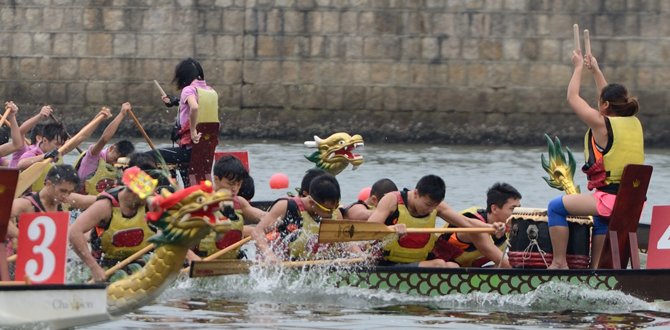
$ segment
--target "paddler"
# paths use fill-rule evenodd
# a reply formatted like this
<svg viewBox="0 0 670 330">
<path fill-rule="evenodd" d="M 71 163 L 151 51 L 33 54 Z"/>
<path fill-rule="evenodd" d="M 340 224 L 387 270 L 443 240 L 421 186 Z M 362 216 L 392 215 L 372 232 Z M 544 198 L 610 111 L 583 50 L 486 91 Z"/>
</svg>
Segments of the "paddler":
<svg viewBox="0 0 670 330">
<path fill-rule="evenodd" d="M 581 50 L 573 50 L 572 62 L 574 69 L 567 91 L 567 99 L 570 106 L 580 119 L 589 126 L 584 139 L 585 153 L 585 164 L 581 170 L 588 176 L 588 190 L 597 189 L 591 194 L 572 194 L 555 198 L 548 205 L 548 222 L 553 252 L 552 264 L 547 268 L 554 269 L 569 269 L 566 256 L 569 237 L 569 230 L 566 217 L 570 215 L 579 216 L 593 216 L 593 231 L 591 259 L 591 268 L 597 268 L 608 228 L 608 222 L 601 219 L 611 216 L 625 164 L 643 164 L 645 159 L 643 130 L 640 122 L 636 115 L 640 109 L 637 99 L 631 97 L 629 90 L 621 84 L 608 84 L 593 54 L 587 54 L 582 58 Z M 579 94 L 582 70 L 584 65 L 592 72 L 599 94 L 598 109 L 593 109 Z"/>
<path fill-rule="evenodd" d="M 468 218 L 454 211 L 444 200 L 446 192 L 446 185 L 440 177 L 435 175 L 428 175 L 421 178 L 416 185 L 416 189 L 390 193 L 383 197 L 368 221 L 383 223 L 390 226 L 395 226 L 397 237 L 385 245 L 382 251 L 383 259 L 380 263 L 381 266 L 440 267 L 459 267 L 457 263 L 436 259 L 430 255 L 437 239 L 435 234 L 406 234 L 406 228 L 434 228 L 438 216 L 453 225 L 464 228 L 480 227 L 487 228 L 496 228 L 498 236 L 504 234 L 505 225 L 501 223 L 484 223 L 478 220 Z"/>
<path fill-rule="evenodd" d="M 231 230 L 225 233 L 223 237 L 218 238 L 215 232 L 212 231 L 207 237 L 203 238 L 199 245 L 195 246 L 192 250 L 200 257 L 206 257 L 215 253 L 239 241 L 245 237 L 250 235 L 254 227 L 244 226 L 245 219 L 255 223 L 259 222 L 264 212 L 258 208 L 252 207 L 246 199 L 238 195 L 243 181 L 250 176 L 240 159 L 233 155 L 227 154 L 218 159 L 214 165 L 213 172 L 214 191 L 225 189 L 231 192 L 233 205 L 224 207 L 221 212 L 224 216 L 230 220 L 232 224 Z M 238 249 L 225 254 L 217 259 L 240 259 L 244 257 L 239 248 Z"/>
<path fill-rule="evenodd" d="M 42 133 L 42 140 L 35 145 L 30 146 L 29 150 L 22 155 L 18 163 L 18 168 L 24 170 L 32 165 L 45 159 L 52 158 L 58 165 L 63 163 L 58 150 L 64 144 L 67 139 L 67 133 L 64 126 L 59 123 L 49 123 L 44 126 Z M 95 125 L 91 125 L 81 132 L 77 138 L 67 149 L 63 151 L 62 155 L 67 154 L 88 138 L 98 126 L 99 121 L 94 121 Z M 42 177 L 38 178 L 32 186 L 32 191 L 39 191 L 44 185 L 44 176 L 53 165 L 49 164 L 51 166 L 46 166 L 43 172 Z M 98 115 L 102 115 L 106 118 L 111 118 L 111 114 L 108 109 L 104 108 Z"/>
<path fill-rule="evenodd" d="M 339 183 L 332 175 L 324 174 L 313 179 L 309 188 L 309 196 L 284 198 L 275 201 L 270 210 L 263 217 L 252 233 L 252 237 L 255 241 L 259 253 L 264 259 L 266 263 L 276 263 L 282 260 L 302 260 L 320 258 L 332 259 L 338 256 L 338 252 L 342 250 L 357 254 L 363 254 L 357 244 L 345 243 L 339 247 L 331 244 L 318 244 L 318 237 L 319 224 L 322 219 L 343 219 L 339 209 L 340 193 Z"/>
<path fill-rule="evenodd" d="M 84 183 L 85 192 L 92 195 L 98 195 L 98 183 L 105 179 L 111 182 L 116 181 L 117 170 L 114 166 L 117 161 L 120 157 L 126 157 L 135 151 L 134 145 L 129 140 L 120 140 L 108 148 L 104 148 L 114 135 L 126 114 L 131 110 L 131 104 L 127 102 L 121 105 L 121 110 L 114 120 L 112 120 L 96 143 L 90 146 L 77 160 L 74 166 Z"/>
<path fill-rule="evenodd" d="M 397 187 L 393 181 L 387 178 L 385 178 L 377 181 L 372 185 L 369 196 L 364 200 L 359 200 L 351 204 L 342 210 L 342 212 L 344 219 L 353 220 L 367 220 L 372 215 L 380 200 L 388 193 L 394 191 L 398 191 Z"/>
<path fill-rule="evenodd" d="M 74 192 L 81 182 L 76 172 L 71 165 L 63 164 L 59 164 L 52 167 L 47 174 L 45 178 L 45 184 L 42 189 L 29 195 L 14 199 L 12 206 L 11 219 L 17 221 L 19 216 L 24 213 L 55 212 L 68 211 L 71 209 L 85 209 L 95 202 L 95 197 L 91 196 L 81 195 Z M 18 237 L 18 229 L 10 220 L 8 235 L 13 238 Z"/>
<path fill-rule="evenodd" d="M 432 251 L 436 258 L 455 262 L 462 267 L 480 267 L 491 261 L 497 266 L 503 256 L 503 251 L 507 238 L 506 236 L 497 237 L 484 233 L 453 233 L 441 235 Z M 521 194 L 512 186 L 506 183 L 495 183 L 487 192 L 487 208 L 472 207 L 460 212 L 464 216 L 490 224 L 495 223 L 505 224 L 507 219 L 512 215 L 514 209 L 520 205 Z M 511 268 L 508 259 L 504 257 L 501 268 Z M 454 227 L 447 224 L 443 227 Z"/>
<path fill-rule="evenodd" d="M 39 123 L 39 121 L 50 116 L 53 111 L 48 105 L 42 107 L 39 113 L 25 121 L 20 127 L 20 132 L 21 136 L 20 139 L 22 146 L 18 150 L 13 153 L 9 166 L 12 167 L 18 167 L 18 163 L 22 155 L 26 152 L 30 150 L 30 146 L 25 141 L 25 134 L 31 131 L 31 144 L 34 145 L 41 140 L 41 137 L 44 124 Z"/>
<path fill-rule="evenodd" d="M 20 149 L 23 144 L 23 142 L 18 125 L 16 119 L 16 114 L 18 111 L 18 107 L 11 101 L 6 103 L 6 107 L 10 109 L 7 115 L 6 120 L 11 126 L 9 135 L 2 136 L 2 141 L 0 141 L 0 166 L 9 166 L 10 160 L 5 158 L 4 157 L 13 153 Z M 10 144 L 9 140 L 10 134 L 11 136 L 12 140 Z M 1 122 L 0 125 L 4 125 Z"/>
<path fill-rule="evenodd" d="M 147 208 L 145 199 L 154 192 L 157 180 L 153 179 L 137 167 L 132 167 L 125 170 L 122 179 L 124 186 L 113 188 L 98 195 L 95 202 L 75 220 L 68 230 L 68 236 L 74 251 L 91 270 L 92 277 L 95 282 L 104 282 L 106 278 L 103 267 L 110 267 L 142 249 L 148 245 L 147 239 L 155 234 L 156 230 L 150 226 L 145 219 Z M 89 249 L 85 234 L 95 228 L 96 230 L 91 232 L 91 252 Z"/>
</svg>

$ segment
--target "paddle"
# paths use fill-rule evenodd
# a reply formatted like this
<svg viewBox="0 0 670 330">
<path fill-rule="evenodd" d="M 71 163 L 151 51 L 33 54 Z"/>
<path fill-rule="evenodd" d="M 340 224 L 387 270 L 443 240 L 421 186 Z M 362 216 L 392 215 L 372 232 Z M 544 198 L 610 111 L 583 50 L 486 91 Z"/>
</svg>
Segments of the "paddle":
<svg viewBox="0 0 670 330">
<path fill-rule="evenodd" d="M 249 268 L 254 265 L 260 265 L 251 261 L 231 260 L 218 260 L 214 261 L 193 261 L 191 264 L 190 278 L 242 274 L 249 273 Z M 288 268 L 297 268 L 321 265 L 348 265 L 361 263 L 365 260 L 362 258 L 355 258 L 351 259 L 329 260 L 294 261 L 294 262 L 289 261 L 280 263 L 278 266 Z M 259 264 L 263 267 L 270 266 L 265 263 Z"/>
<path fill-rule="evenodd" d="M 139 258 L 150 251 L 154 248 L 154 244 L 149 244 L 149 245 L 125 259 L 106 271 L 105 272 L 105 278 L 107 278 L 112 275 L 118 270 L 124 267 L 130 263 L 131 262 Z M 95 281 L 91 280 L 87 283 L 95 283 L 93 282 Z"/>
<path fill-rule="evenodd" d="M 319 232 L 319 243 L 345 242 L 375 240 L 381 239 L 388 235 L 395 233 L 395 229 L 387 226 L 381 223 L 361 221 L 331 220 L 322 220 Z M 483 228 L 478 227 L 474 228 L 407 228 L 407 234 L 418 233 L 493 233 L 497 230 L 493 228 Z"/>
<path fill-rule="evenodd" d="M 62 124 L 57 118 L 56 120 L 56 118 L 51 112 L 49 115 L 53 122 L 63 125 Z M 80 154 L 83 153 L 82 149 L 80 149 L 77 145 L 76 149 Z M 67 134 L 68 139 L 72 139 L 71 135 L 66 131 L 66 136 Z"/>
<path fill-rule="evenodd" d="M 578 24 L 575 23 L 573 26 L 574 42 L 574 49 L 576 50 L 580 50 L 579 33 L 579 29 Z"/>
<path fill-rule="evenodd" d="M 155 85 L 158 89 L 162 95 L 163 97 L 167 96 L 167 95 L 161 87 L 159 83 L 158 84 L 157 80 L 153 80 L 153 81 Z"/>
<path fill-rule="evenodd" d="M 588 29 L 586 29 L 584 30 L 584 34 L 585 50 L 586 54 L 591 54 L 591 49 L 589 33 Z"/>
<path fill-rule="evenodd" d="M 210 261 L 215 259 L 222 255 L 223 255 L 245 244 L 251 240 L 251 236 L 249 236 L 245 238 L 219 251 L 209 256 L 202 260 L 203 261 Z M 181 270 L 181 273 L 185 273 L 189 271 L 191 267 L 190 266 Z"/>
<path fill-rule="evenodd" d="M 6 111 L 0 119 L 0 125 L 4 124 L 11 129 L 11 124 L 6 119 L 7 116 L 11 108 L 7 107 L 7 109 Z M 30 145 L 30 141 L 26 138 L 24 136 L 24 139 L 27 145 Z"/>
<path fill-rule="evenodd" d="M 20 174 L 15 193 L 15 198 L 19 197 L 27 189 L 38 179 L 49 162 L 51 162 L 51 158 L 47 158 L 42 161 L 34 163 Z M 93 125 L 96 125 L 106 117 L 104 115 L 100 114 L 76 134 L 73 138 L 66 141 L 58 150 L 61 153 L 71 147 L 76 140 Z"/>
<path fill-rule="evenodd" d="M 147 142 L 152 149 L 153 150 L 157 149 L 155 147 L 146 133 L 141 125 L 132 111 L 133 110 L 129 110 L 129 112 L 128 112 L 138 128 L 140 130 L 144 137 Z"/>
</svg>

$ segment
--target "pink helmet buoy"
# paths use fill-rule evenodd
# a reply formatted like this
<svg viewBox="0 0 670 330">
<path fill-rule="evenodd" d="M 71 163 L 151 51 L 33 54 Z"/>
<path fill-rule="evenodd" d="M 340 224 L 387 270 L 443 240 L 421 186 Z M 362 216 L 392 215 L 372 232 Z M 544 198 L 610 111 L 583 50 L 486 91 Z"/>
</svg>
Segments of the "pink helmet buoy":
<svg viewBox="0 0 670 330">
<path fill-rule="evenodd" d="M 287 176 L 281 173 L 277 173 L 273 175 L 272 175 L 269 182 L 271 190 L 272 189 L 285 189 L 289 187 L 289 181 Z"/>
<path fill-rule="evenodd" d="M 370 195 L 371 191 L 371 187 L 366 187 L 361 190 L 358 195 L 358 200 L 365 201 Z"/>
</svg>

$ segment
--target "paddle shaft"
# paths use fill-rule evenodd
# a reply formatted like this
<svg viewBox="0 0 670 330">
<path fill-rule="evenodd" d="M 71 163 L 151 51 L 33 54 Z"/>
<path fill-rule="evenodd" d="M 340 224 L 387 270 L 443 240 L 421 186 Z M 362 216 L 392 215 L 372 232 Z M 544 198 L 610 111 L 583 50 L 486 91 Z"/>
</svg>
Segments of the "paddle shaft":
<svg viewBox="0 0 670 330">
<path fill-rule="evenodd" d="M 158 89 L 160 92 L 162 96 L 167 96 L 167 95 L 161 87 L 159 83 L 158 84 L 157 80 L 153 80 L 153 81 L 155 85 Z"/>
<path fill-rule="evenodd" d="M 588 29 L 586 29 L 584 30 L 584 34 L 585 50 L 586 54 L 591 54 L 591 49 L 589 32 Z"/>
<path fill-rule="evenodd" d="M 251 236 L 249 236 L 245 238 L 219 251 L 203 259 L 203 261 L 208 261 L 216 259 L 216 258 L 238 248 L 245 244 L 251 240 Z M 190 266 L 181 271 L 181 273 L 185 273 L 189 271 L 190 270 Z"/>
<path fill-rule="evenodd" d="M 578 24 L 575 23 L 573 26 L 574 42 L 574 49 L 576 50 L 580 50 L 579 33 L 579 28 Z"/>
<path fill-rule="evenodd" d="M 106 271 L 105 272 L 105 278 L 107 278 L 113 274 L 118 270 L 126 266 L 131 262 L 139 258 L 145 254 L 149 252 L 154 248 L 154 244 L 149 244 L 149 245 L 125 259 Z M 95 283 L 93 282 L 95 281 L 91 280 L 87 283 Z"/>
<path fill-rule="evenodd" d="M 11 130 L 11 125 L 7 119 L 6 118 L 8 114 L 11 109 L 8 107 L 6 111 L 2 117 L 0 122 L 0 126 L 3 123 L 9 127 Z M 24 137 L 24 141 L 25 141 L 27 145 L 29 145 L 31 144 L 29 140 L 28 139 Z"/>
<path fill-rule="evenodd" d="M 52 113 L 50 113 L 50 117 L 53 121 L 62 125 L 62 123 L 57 119 L 56 118 Z M 77 146 L 76 148 L 80 154 L 83 153 L 82 149 L 81 149 Z M 72 138 L 70 134 L 66 131 L 66 136 L 67 134 L 68 139 L 70 139 Z"/>
<path fill-rule="evenodd" d="M 228 260 L 204 261 L 200 261 L 192 262 L 193 269 L 191 270 L 190 277 L 194 278 L 199 277 L 204 277 L 230 275 L 243 274 L 249 273 L 249 268 L 255 265 L 259 265 L 263 267 L 270 267 L 297 268 L 324 265 L 344 265 L 355 264 L 364 262 L 364 258 L 354 258 L 353 259 L 325 260 L 293 261 L 288 261 L 277 264 L 268 264 L 266 263 L 256 264 L 250 261 Z"/>
<path fill-rule="evenodd" d="M 129 115 L 130 113 L 131 117 L 149 145 L 152 149 L 153 150 L 157 149 L 155 147 L 146 133 L 134 114 L 130 109 L 129 111 Z"/>
</svg>

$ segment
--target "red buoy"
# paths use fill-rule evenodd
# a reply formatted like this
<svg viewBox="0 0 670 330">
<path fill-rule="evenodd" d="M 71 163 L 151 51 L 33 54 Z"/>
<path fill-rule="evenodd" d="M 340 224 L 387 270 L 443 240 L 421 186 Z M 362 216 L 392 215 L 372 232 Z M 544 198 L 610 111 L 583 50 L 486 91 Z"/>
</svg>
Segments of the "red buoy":
<svg viewBox="0 0 670 330">
<path fill-rule="evenodd" d="M 271 190 L 272 189 L 285 189 L 289 187 L 289 181 L 287 176 L 281 173 L 277 173 L 273 175 L 272 175 L 269 182 Z"/>
<path fill-rule="evenodd" d="M 371 188 L 372 187 L 366 187 L 361 190 L 358 195 L 358 200 L 364 201 L 370 196 Z"/>
</svg>

